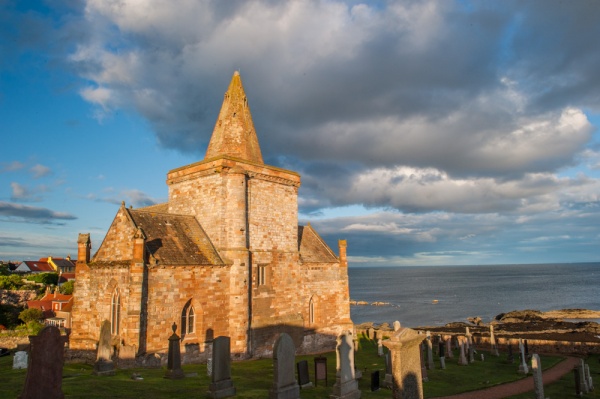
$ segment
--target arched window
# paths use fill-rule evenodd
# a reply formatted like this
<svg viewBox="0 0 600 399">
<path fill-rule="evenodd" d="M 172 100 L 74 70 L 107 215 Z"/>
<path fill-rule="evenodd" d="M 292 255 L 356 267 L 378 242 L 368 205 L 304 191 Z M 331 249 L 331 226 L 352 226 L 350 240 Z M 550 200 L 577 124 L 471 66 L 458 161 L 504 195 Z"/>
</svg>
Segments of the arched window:
<svg viewBox="0 0 600 399">
<path fill-rule="evenodd" d="M 309 325 L 313 325 L 315 323 L 315 319 L 314 304 L 313 298 L 311 298 L 309 302 Z"/>
<path fill-rule="evenodd" d="M 115 289 L 112 296 L 111 301 L 111 334 L 118 335 L 120 331 L 120 295 L 118 289 Z"/>
<path fill-rule="evenodd" d="M 191 303 L 191 298 L 185 305 L 182 311 L 181 316 L 181 338 L 188 334 L 193 334 L 195 331 L 195 312 L 193 307 Z"/>
</svg>

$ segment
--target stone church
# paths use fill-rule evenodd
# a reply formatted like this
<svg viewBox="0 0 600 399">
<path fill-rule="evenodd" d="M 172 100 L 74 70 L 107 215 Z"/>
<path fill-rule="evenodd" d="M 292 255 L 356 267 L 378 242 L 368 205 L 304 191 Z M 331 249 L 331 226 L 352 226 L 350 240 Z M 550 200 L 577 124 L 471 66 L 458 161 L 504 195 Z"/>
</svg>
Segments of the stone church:
<svg viewBox="0 0 600 399">
<path fill-rule="evenodd" d="M 269 355 L 279 333 L 286 332 L 292 336 L 299 354 L 334 348 L 336 336 L 345 329 L 351 329 L 346 249 L 346 240 L 339 240 L 338 256 L 310 225 L 298 226 L 298 202 L 299 173 L 264 164 L 258 140 L 240 75 L 235 72 L 225 95 L 204 160 L 167 172 L 168 202 L 137 209 L 122 204 L 95 255 L 91 257 L 91 238 L 89 234 L 79 234 L 70 350 L 74 351 L 95 352 L 102 321 L 110 320 L 113 340 L 118 356 L 126 353 L 137 356 L 164 352 L 167 348 L 172 324 L 177 323 L 184 361 L 200 361 L 206 358 L 212 339 L 218 336 L 230 336 L 232 357 L 243 358 Z"/>
</svg>

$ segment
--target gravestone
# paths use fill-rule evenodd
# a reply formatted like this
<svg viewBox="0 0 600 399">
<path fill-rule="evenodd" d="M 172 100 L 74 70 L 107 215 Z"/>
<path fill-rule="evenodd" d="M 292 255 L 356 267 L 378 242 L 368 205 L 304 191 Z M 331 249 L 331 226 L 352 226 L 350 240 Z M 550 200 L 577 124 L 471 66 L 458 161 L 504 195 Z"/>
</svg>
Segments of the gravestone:
<svg viewBox="0 0 600 399">
<path fill-rule="evenodd" d="M 593 391 L 594 389 L 593 381 L 588 364 L 585 364 L 585 377 L 587 382 L 588 388 L 589 391 Z"/>
<path fill-rule="evenodd" d="M 524 354 L 526 359 L 529 359 L 529 353 L 528 342 L 526 338 L 523 342 L 524 346 Z"/>
<path fill-rule="evenodd" d="M 542 374 L 542 368 L 539 356 L 537 354 L 533 354 L 531 361 L 532 368 L 533 374 L 534 385 L 535 399 L 545 399 L 544 392 L 544 388 Z"/>
<path fill-rule="evenodd" d="M 214 399 L 223 398 L 235 395 L 236 391 L 231 378 L 230 338 L 225 336 L 219 336 L 213 340 L 212 361 L 211 382 L 209 386 L 209 390 L 207 396 Z"/>
<path fill-rule="evenodd" d="M 294 373 L 295 357 L 295 346 L 291 337 L 285 333 L 282 332 L 275 343 L 273 350 L 273 375 L 274 379 L 272 387 L 269 393 L 269 399 L 298 399 L 300 396 L 300 389 Z"/>
<path fill-rule="evenodd" d="M 422 381 L 424 382 L 428 382 L 428 376 L 426 363 L 425 356 L 424 354 L 427 349 L 427 344 L 422 342 L 420 345 L 420 355 L 421 373 Z"/>
<path fill-rule="evenodd" d="M 521 374 L 528 374 L 529 370 L 525 359 L 526 359 L 524 349 L 523 342 L 520 338 L 519 342 L 520 358 L 520 363 L 518 372 Z"/>
<path fill-rule="evenodd" d="M 438 345 L 438 351 L 440 363 L 440 367 L 441 369 L 445 369 L 445 351 L 446 353 L 445 347 L 445 343 L 442 338 L 441 336 Z"/>
<path fill-rule="evenodd" d="M 585 373 L 585 364 L 584 359 L 580 359 L 580 363 L 577 367 L 579 368 L 579 373 L 581 381 L 581 389 L 583 393 L 584 394 L 585 394 L 589 393 L 589 389 L 586 378 Z"/>
<path fill-rule="evenodd" d="M 13 364 L 13 369 L 27 369 L 28 365 L 28 356 L 27 352 L 23 351 L 18 351 L 14 353 Z"/>
<path fill-rule="evenodd" d="M 367 336 L 369 340 L 373 340 L 374 338 L 374 330 L 371 326 L 370 328 L 368 328 L 367 332 Z"/>
<path fill-rule="evenodd" d="M 395 332 L 401 329 L 401 323 L 397 320 L 393 322 L 393 328 Z"/>
<path fill-rule="evenodd" d="M 578 397 L 582 397 L 583 395 L 581 384 L 581 382 L 580 371 L 578 367 L 575 367 L 573 370 L 574 375 L 575 389 L 575 395 Z"/>
<path fill-rule="evenodd" d="M 62 336 L 59 329 L 53 326 L 45 326 L 37 336 L 30 336 L 30 364 L 28 368 L 23 391 L 19 397 L 21 399 L 65 398 L 62 389 L 62 373 L 64 362 L 64 350 L 68 337 Z"/>
<path fill-rule="evenodd" d="M 384 388 L 392 389 L 393 387 L 392 361 L 391 359 L 392 359 L 391 353 L 387 352 L 385 355 L 385 367 L 386 365 L 385 375 L 383 383 Z"/>
<path fill-rule="evenodd" d="M 426 336 L 417 334 L 414 330 L 407 328 L 401 328 L 395 331 L 389 339 L 384 341 L 384 345 L 390 350 L 392 358 L 393 388 L 393 399 L 423 399 L 423 385 L 421 373 L 420 348 L 421 343 Z"/>
<path fill-rule="evenodd" d="M 508 350 L 507 361 L 510 365 L 511 364 L 514 362 L 514 358 L 512 346 L 509 341 L 508 346 Z"/>
<path fill-rule="evenodd" d="M 384 354 L 383 350 L 382 339 L 380 338 L 379 337 L 377 342 L 378 344 L 378 356 L 382 357 Z"/>
<path fill-rule="evenodd" d="M 336 379 L 330 399 L 357 399 L 361 397 L 361 392 L 358 388 L 358 384 L 355 378 L 354 358 L 352 335 L 347 331 L 338 336 L 336 350 L 337 358 Z"/>
<path fill-rule="evenodd" d="M 427 357 L 427 369 L 432 370 L 435 368 L 433 357 L 433 353 L 432 340 L 431 334 L 428 330 L 426 333 L 426 337 Z"/>
<path fill-rule="evenodd" d="M 466 332 L 465 336 L 466 340 L 466 350 L 468 354 L 468 359 L 469 363 L 474 363 L 475 359 L 474 358 L 474 353 L 475 349 L 473 343 L 472 335 L 470 331 L 469 327 L 466 327 Z"/>
<path fill-rule="evenodd" d="M 177 325 L 173 322 L 172 328 L 173 334 L 169 338 L 168 357 L 167 370 L 164 378 L 173 379 L 181 379 L 185 377 L 184 373 L 181 367 L 180 339 L 180 337 L 176 333 Z"/>
<path fill-rule="evenodd" d="M 495 338 L 494 329 L 494 327 L 491 323 L 489 328 L 490 330 L 490 337 L 491 351 L 492 355 L 497 356 L 499 356 L 499 353 L 497 345 Z"/>
<path fill-rule="evenodd" d="M 315 386 L 317 386 L 319 380 L 323 380 L 325 381 L 325 385 L 326 387 L 328 383 L 327 376 L 327 358 L 325 357 L 315 357 L 314 359 L 315 373 Z"/>
<path fill-rule="evenodd" d="M 312 382 L 310 380 L 309 376 L 308 361 L 306 360 L 302 360 L 296 364 L 298 379 L 298 383 L 300 387 L 300 388 L 304 389 L 305 388 L 309 388 L 313 386 Z"/>
<path fill-rule="evenodd" d="M 453 358 L 452 343 L 452 337 L 453 336 L 450 335 L 446 336 L 446 357 L 451 358 Z"/>
<path fill-rule="evenodd" d="M 101 376 L 114 375 L 115 373 L 115 367 L 112 360 L 113 348 L 111 342 L 111 324 L 108 320 L 104 320 L 101 325 L 97 353 L 97 358 L 94 367 L 93 374 Z"/>
<path fill-rule="evenodd" d="M 463 337 L 457 337 L 457 339 L 459 346 L 459 357 L 458 364 L 461 365 L 468 365 L 468 363 L 465 352 L 466 339 Z"/>
<path fill-rule="evenodd" d="M 379 370 L 378 370 L 371 372 L 371 382 L 370 387 L 372 392 L 377 391 L 380 389 L 380 374 Z"/>
</svg>

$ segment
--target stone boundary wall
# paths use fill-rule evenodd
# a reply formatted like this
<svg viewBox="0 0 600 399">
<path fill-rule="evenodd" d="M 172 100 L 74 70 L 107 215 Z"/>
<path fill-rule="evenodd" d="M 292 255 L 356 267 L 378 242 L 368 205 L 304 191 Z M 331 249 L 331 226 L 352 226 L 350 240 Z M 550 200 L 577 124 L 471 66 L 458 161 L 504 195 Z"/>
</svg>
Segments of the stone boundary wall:
<svg viewBox="0 0 600 399">
<path fill-rule="evenodd" d="M 29 336 L 11 336 L 4 334 L 0 334 L 0 347 L 6 348 L 12 351 L 18 348 L 23 349 L 29 346 Z"/>
<path fill-rule="evenodd" d="M 36 297 L 37 294 L 35 290 L 10 290 L 0 289 L 0 304 L 25 305 L 27 301 L 32 300 Z"/>
<path fill-rule="evenodd" d="M 524 337 L 522 339 L 527 341 L 529 353 L 561 354 L 564 355 L 577 355 L 600 354 L 600 343 L 592 342 L 584 342 L 562 341 L 546 340 L 532 339 Z M 513 350 L 518 347 L 519 337 L 500 337 L 496 336 L 496 340 L 499 350 L 506 351 L 509 344 L 513 346 Z M 473 339 L 478 348 L 483 349 L 490 346 L 490 338 L 485 336 L 478 336 L 474 334 Z"/>
</svg>

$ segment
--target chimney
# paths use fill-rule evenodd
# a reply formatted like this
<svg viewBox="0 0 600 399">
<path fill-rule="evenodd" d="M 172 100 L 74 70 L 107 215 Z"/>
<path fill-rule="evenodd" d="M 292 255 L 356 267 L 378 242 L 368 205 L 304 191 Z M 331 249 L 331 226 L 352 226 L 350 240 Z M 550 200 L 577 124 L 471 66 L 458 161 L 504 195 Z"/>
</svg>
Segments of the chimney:
<svg viewBox="0 0 600 399">
<path fill-rule="evenodd" d="M 146 237 L 142 229 L 139 226 L 133 238 L 134 240 L 133 254 L 133 258 L 134 262 L 139 263 L 143 263 L 145 259 L 145 243 Z"/>
<path fill-rule="evenodd" d="M 345 267 L 347 267 L 347 241 L 345 240 L 339 240 L 338 243 L 339 248 L 339 252 L 340 266 Z"/>
<path fill-rule="evenodd" d="M 90 259 L 91 244 L 90 235 L 89 233 L 80 233 L 77 241 L 78 245 L 78 262 L 89 263 Z"/>
</svg>

